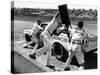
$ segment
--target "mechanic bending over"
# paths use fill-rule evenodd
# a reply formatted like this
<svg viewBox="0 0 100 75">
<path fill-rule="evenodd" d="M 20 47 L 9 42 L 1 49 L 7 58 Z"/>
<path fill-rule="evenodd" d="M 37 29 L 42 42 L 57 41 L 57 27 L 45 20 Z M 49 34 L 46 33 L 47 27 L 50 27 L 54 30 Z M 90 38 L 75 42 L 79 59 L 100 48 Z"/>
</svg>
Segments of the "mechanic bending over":
<svg viewBox="0 0 100 75">
<path fill-rule="evenodd" d="M 34 59 L 36 59 L 36 57 L 38 57 L 42 55 L 46 52 L 47 54 L 47 60 L 46 65 L 49 67 L 51 67 L 50 63 L 51 49 L 51 45 L 50 41 L 51 35 L 52 35 L 54 30 L 57 28 L 58 22 L 57 23 L 58 19 L 59 12 L 57 12 L 55 16 L 53 18 L 48 24 L 45 29 L 41 34 L 41 39 L 43 40 L 44 46 L 45 47 L 39 48 L 41 49 L 34 51 L 36 52 L 32 52 L 29 56 Z"/>
<path fill-rule="evenodd" d="M 34 52 L 35 48 L 36 50 L 39 45 L 40 41 L 40 34 L 43 29 L 42 29 L 40 25 L 41 25 L 41 20 L 39 19 L 38 18 L 37 23 L 34 24 L 30 34 L 32 35 L 32 40 L 26 44 L 24 44 L 24 48 L 26 48 L 35 42 L 36 44 L 33 50 Z M 27 37 L 26 36 L 26 38 L 27 38 Z"/>
<path fill-rule="evenodd" d="M 83 29 L 84 23 L 83 21 L 79 21 L 78 23 L 78 27 L 73 29 L 74 28 L 70 28 L 69 30 L 71 35 L 71 40 L 68 46 L 68 50 L 69 54 L 68 58 L 65 64 L 65 69 L 63 70 L 67 71 L 65 70 L 70 70 L 70 66 L 69 65 L 71 61 L 73 56 L 75 55 L 76 58 L 79 64 L 79 70 L 84 69 L 84 53 L 82 51 L 82 45 L 83 41 L 86 37 L 87 35 L 84 28 Z"/>
</svg>

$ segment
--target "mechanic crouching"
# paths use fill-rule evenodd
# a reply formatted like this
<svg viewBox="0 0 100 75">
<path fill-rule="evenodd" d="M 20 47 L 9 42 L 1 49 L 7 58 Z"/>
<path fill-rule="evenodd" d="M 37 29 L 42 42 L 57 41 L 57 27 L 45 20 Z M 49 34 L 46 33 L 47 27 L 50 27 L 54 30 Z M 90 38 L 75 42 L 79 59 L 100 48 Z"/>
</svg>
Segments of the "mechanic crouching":
<svg viewBox="0 0 100 75">
<path fill-rule="evenodd" d="M 37 23 L 36 23 L 33 25 L 33 28 L 31 29 L 31 33 L 30 34 L 31 36 L 25 36 L 26 41 L 28 43 L 24 44 L 24 48 L 28 48 L 28 46 L 30 46 L 35 43 L 35 47 L 34 47 L 33 51 L 35 51 L 38 47 L 40 43 L 40 34 L 41 34 L 41 32 L 43 30 L 40 25 L 41 25 L 41 20 L 40 19 L 39 20 L 37 20 Z M 30 37 L 30 41 L 28 41 Z M 27 34 L 24 34 L 27 35 Z M 27 39 L 28 39 L 28 40 Z M 28 42 L 27 41 L 28 41 Z"/>
</svg>

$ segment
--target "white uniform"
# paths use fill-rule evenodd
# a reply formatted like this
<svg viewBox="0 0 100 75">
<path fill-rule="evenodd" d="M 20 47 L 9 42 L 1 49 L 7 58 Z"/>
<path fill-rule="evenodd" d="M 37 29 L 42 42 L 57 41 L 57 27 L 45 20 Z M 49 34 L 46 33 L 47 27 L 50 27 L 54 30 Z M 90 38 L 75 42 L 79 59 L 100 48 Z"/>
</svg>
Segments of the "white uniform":
<svg viewBox="0 0 100 75">
<path fill-rule="evenodd" d="M 80 40 L 78 41 L 82 42 L 85 36 L 85 30 L 84 29 L 80 29 L 76 28 L 71 31 L 72 33 L 72 39 L 71 37 L 72 41 L 75 40 Z"/>
<path fill-rule="evenodd" d="M 40 29 L 42 29 L 36 22 L 33 26 L 32 30 L 31 31 L 32 34 L 34 34 L 38 33 Z"/>
<path fill-rule="evenodd" d="M 38 42 L 37 35 L 37 33 L 41 30 L 39 29 L 43 30 L 42 29 L 36 22 L 33 26 L 33 27 L 31 31 L 32 36 L 32 40 L 36 41 L 34 42 L 37 43 Z"/>
<path fill-rule="evenodd" d="M 28 42 L 30 43 L 24 44 L 24 47 L 26 47 L 33 43 L 33 42 L 38 43 L 39 43 L 39 40 L 37 34 L 40 30 L 41 29 L 43 29 L 36 23 L 32 26 L 34 27 L 30 30 L 26 30 L 30 32 L 29 34 L 32 35 L 32 41 Z M 25 30 L 25 32 L 26 32 L 26 31 Z"/>
<path fill-rule="evenodd" d="M 47 53 L 47 65 L 49 65 L 50 58 L 51 54 L 51 50 L 50 37 L 53 32 L 56 28 L 57 26 L 57 22 L 55 22 L 55 18 L 50 22 L 49 22 L 45 29 L 41 34 L 41 39 L 43 40 L 44 46 L 45 47 L 43 47 L 38 50 L 37 49 L 36 55 L 39 56 L 43 55 L 46 51 Z"/>
<path fill-rule="evenodd" d="M 48 23 L 47 27 L 45 29 L 41 34 L 42 39 L 43 37 L 44 44 L 46 47 L 47 45 L 50 46 L 50 37 L 53 32 L 57 27 L 57 21 L 56 23 L 54 18 L 52 21 Z"/>
<path fill-rule="evenodd" d="M 65 67 L 69 67 L 69 65 L 73 56 L 75 55 L 75 57 L 76 57 L 79 64 L 83 64 L 84 62 L 84 56 L 82 51 L 81 50 L 81 46 L 83 39 L 84 39 L 86 34 L 84 29 L 74 28 L 76 29 L 72 29 L 71 31 L 72 39 L 71 37 L 71 42 L 68 46 L 69 54 L 69 56 L 66 62 Z"/>
</svg>

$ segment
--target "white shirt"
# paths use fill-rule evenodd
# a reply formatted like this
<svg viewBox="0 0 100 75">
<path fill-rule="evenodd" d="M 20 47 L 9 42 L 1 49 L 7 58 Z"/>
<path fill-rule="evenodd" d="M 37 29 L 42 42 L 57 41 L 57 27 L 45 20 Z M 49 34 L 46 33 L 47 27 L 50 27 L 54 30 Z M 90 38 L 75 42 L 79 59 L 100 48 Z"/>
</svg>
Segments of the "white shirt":
<svg viewBox="0 0 100 75">
<path fill-rule="evenodd" d="M 85 37 L 86 34 L 84 29 L 82 28 L 83 29 L 76 28 L 74 29 L 70 29 L 72 37 L 71 40 L 78 40 L 82 42 Z"/>
<path fill-rule="evenodd" d="M 37 34 L 38 33 L 40 29 L 42 29 L 36 22 L 33 26 L 32 30 L 31 31 L 32 34 Z"/>
</svg>

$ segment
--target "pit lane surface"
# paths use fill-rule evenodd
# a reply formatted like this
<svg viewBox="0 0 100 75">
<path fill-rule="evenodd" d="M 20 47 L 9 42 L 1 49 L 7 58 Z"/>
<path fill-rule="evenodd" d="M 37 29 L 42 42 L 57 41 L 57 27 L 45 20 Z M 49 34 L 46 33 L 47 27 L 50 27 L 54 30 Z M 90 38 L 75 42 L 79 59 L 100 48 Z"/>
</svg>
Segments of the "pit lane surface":
<svg viewBox="0 0 100 75">
<path fill-rule="evenodd" d="M 85 53 L 84 57 L 85 55 L 85 65 L 86 65 L 85 69 L 96 69 L 97 67 L 97 53 L 91 52 L 87 52 L 89 53 Z M 16 42 L 14 48 L 15 46 L 15 51 L 16 51 L 26 58 L 27 59 L 31 59 L 29 61 L 34 63 L 34 61 L 33 59 L 29 58 L 28 54 L 29 55 L 31 53 L 32 49 L 23 48 L 22 46 L 24 43 L 24 41 L 18 41 Z M 57 71 L 64 71 L 64 62 L 60 61 L 55 58 L 55 56 L 51 56 L 50 64 L 56 67 L 53 69 L 52 70 Z M 46 64 L 46 55 L 41 55 L 43 56 L 38 57 L 35 61 L 40 63 L 40 64 L 45 66 Z M 77 63 L 76 59 L 74 57 L 73 59 L 70 66 L 71 70 L 78 70 Z M 51 73 L 51 69 L 50 71 Z"/>
</svg>

